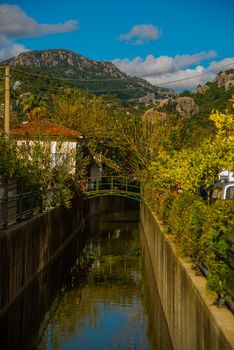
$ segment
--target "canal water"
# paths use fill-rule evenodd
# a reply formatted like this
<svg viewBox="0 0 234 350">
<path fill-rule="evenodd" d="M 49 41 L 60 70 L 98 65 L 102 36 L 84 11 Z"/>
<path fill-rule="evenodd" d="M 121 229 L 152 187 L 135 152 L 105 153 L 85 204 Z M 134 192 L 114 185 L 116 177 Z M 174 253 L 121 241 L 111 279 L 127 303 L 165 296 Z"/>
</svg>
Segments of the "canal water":
<svg viewBox="0 0 234 350">
<path fill-rule="evenodd" d="M 106 213 L 93 217 L 86 222 L 83 235 L 72 244 L 54 264 L 49 267 L 29 289 L 0 325 L 1 329 L 0 337 L 5 336 L 4 342 L 0 340 L 0 344 L 6 344 L 0 349 L 29 349 L 68 350 L 72 349 L 89 350 L 173 350 L 171 342 L 153 276 L 153 271 L 144 238 L 140 238 L 139 225 L 139 210 L 129 210 L 124 212 Z"/>
</svg>

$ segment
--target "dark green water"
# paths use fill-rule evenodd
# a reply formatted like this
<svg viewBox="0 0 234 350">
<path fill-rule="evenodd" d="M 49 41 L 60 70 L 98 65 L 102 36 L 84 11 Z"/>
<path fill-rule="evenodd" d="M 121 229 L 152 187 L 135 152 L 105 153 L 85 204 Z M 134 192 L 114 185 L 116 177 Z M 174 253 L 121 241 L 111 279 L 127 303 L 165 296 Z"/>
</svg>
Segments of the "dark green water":
<svg viewBox="0 0 234 350">
<path fill-rule="evenodd" d="M 70 349 L 89 350 L 172 350 L 171 343 L 166 324 L 157 293 L 157 289 L 152 274 L 152 269 L 144 239 L 140 239 L 138 216 L 138 209 L 122 213 L 104 214 L 89 221 L 85 227 L 84 238 L 72 243 L 60 258 L 49 269 L 35 284 L 10 312 L 6 320 L 1 325 L 0 337 L 4 335 L 9 338 L 0 349 L 31 349 L 66 350 Z"/>
</svg>

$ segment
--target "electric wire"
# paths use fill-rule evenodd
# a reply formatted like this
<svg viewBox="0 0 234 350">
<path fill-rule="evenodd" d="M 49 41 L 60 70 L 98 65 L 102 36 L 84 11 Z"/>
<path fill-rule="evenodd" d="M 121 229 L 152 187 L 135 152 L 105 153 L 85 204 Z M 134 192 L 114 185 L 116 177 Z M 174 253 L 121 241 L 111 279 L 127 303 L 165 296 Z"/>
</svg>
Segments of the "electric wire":
<svg viewBox="0 0 234 350">
<path fill-rule="evenodd" d="M 13 70 L 24 73 L 30 75 L 38 76 L 38 77 L 56 80 L 67 81 L 71 81 L 88 82 L 93 81 L 91 82 L 116 81 L 122 81 L 127 80 L 131 78 L 130 76 L 125 78 L 113 78 L 93 79 L 86 79 L 68 78 L 58 77 L 40 74 L 41 73 L 33 73 L 18 69 L 14 67 Z M 202 59 L 196 62 L 185 65 L 179 66 L 174 69 L 170 70 L 167 72 L 158 73 L 158 75 L 170 73 L 172 73 L 181 69 L 190 67 L 191 66 L 197 64 L 202 61 L 206 60 L 210 60 L 212 58 L 205 58 L 207 59 Z M 234 52 L 234 49 L 229 50 L 218 54 L 215 58 L 226 55 L 227 53 L 231 53 Z M 144 75 L 140 76 L 136 76 L 136 78 L 143 78 L 147 76 L 148 75 Z M 57 73 L 61 74 L 61 72 L 53 69 L 53 73 Z"/>
<path fill-rule="evenodd" d="M 165 72 L 158 72 L 157 75 L 161 75 L 173 73 L 182 69 L 191 67 L 192 66 L 196 65 L 203 61 L 211 60 L 213 58 L 211 57 L 206 57 L 208 58 L 198 60 L 197 62 L 192 62 L 188 64 L 176 67 L 169 70 Z M 234 53 L 234 49 L 230 50 L 229 50 L 216 55 L 214 58 L 215 59 L 217 59 L 217 57 L 226 57 L 224 56 L 228 53 Z M 144 78 L 150 76 L 150 73 L 149 75 L 145 74 L 147 75 L 138 76 Z M 225 58 L 229 58 L 231 57 L 227 57 Z"/>
<path fill-rule="evenodd" d="M 192 76 L 179 79 L 171 80 L 168 81 L 163 83 L 159 83 L 154 86 L 158 87 L 167 85 L 177 83 L 188 80 L 194 79 L 201 76 L 205 75 L 209 75 L 213 73 L 216 73 L 220 71 L 225 68 L 229 68 L 234 67 L 234 62 L 232 63 L 227 65 L 221 66 L 218 68 L 212 70 L 212 69 L 208 71 L 204 71 L 200 73 L 196 74 Z M 124 91 L 135 90 L 138 88 L 127 88 L 125 89 L 116 89 L 108 90 L 102 89 L 98 91 L 98 88 L 97 90 L 93 89 L 94 90 L 90 89 L 87 91 L 93 92 L 91 91 L 98 92 L 113 92 Z M 50 90 L 66 89 L 70 87 L 68 87 L 48 88 L 44 88 L 49 91 Z M 42 76 L 36 74 L 27 72 L 28 74 L 36 76 Z M 83 82 L 85 80 L 82 80 L 76 79 L 75 81 L 79 82 Z M 86 80 L 88 82 L 92 83 L 93 81 L 97 81 L 96 79 L 94 80 Z M 35 88 L 41 89 L 45 89 L 42 87 L 36 87 L 35 85 Z M 57 78 L 53 78 L 50 80 L 57 80 Z M 126 79 L 121 79 L 122 82 Z M 98 80 L 101 81 L 106 81 L 104 80 Z M 116 79 L 114 79 L 118 81 L 120 80 Z M 153 88 L 149 87 L 150 88 L 153 90 Z"/>
<path fill-rule="evenodd" d="M 23 85 L 26 87 L 32 88 L 32 89 L 40 91 L 54 91 L 58 92 L 59 91 L 63 91 L 67 90 L 71 88 L 70 86 L 68 87 L 58 87 L 52 88 L 41 86 L 42 85 L 38 86 L 34 85 L 34 84 L 22 82 L 22 86 Z M 103 89 L 95 89 L 97 90 L 91 89 L 83 89 L 84 91 L 89 92 L 112 92 L 125 91 L 134 90 L 138 90 L 138 88 L 136 87 L 131 87 L 133 88 L 119 89 L 111 89 L 107 90 Z"/>
<path fill-rule="evenodd" d="M 156 84 L 155 86 L 161 86 L 168 85 L 174 83 L 172 84 L 179 82 L 188 80 L 196 78 L 203 75 L 208 75 L 212 73 L 216 73 L 222 71 L 222 69 L 229 67 L 230 70 L 233 66 L 234 68 L 234 62 L 232 63 L 224 66 L 220 66 L 219 68 L 213 70 L 205 71 L 202 72 L 192 76 L 184 78 L 174 80 L 163 83 Z"/>
<path fill-rule="evenodd" d="M 86 79 L 68 78 L 57 77 L 53 76 L 45 75 L 34 73 L 29 72 L 15 68 L 12 70 L 21 73 L 23 73 L 28 75 L 35 76 L 48 79 L 51 80 L 71 81 L 84 82 L 96 82 L 115 81 L 119 81 L 130 80 L 130 76 L 129 78 L 112 78 L 94 79 Z"/>
</svg>

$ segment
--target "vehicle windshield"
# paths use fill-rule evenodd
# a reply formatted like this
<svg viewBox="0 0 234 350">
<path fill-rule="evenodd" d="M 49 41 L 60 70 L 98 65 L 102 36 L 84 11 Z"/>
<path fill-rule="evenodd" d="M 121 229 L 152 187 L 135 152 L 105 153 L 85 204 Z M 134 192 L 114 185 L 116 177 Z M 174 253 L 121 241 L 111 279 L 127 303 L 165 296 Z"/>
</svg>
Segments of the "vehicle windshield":
<svg viewBox="0 0 234 350">
<path fill-rule="evenodd" d="M 230 199 L 233 200 L 234 198 L 234 185 L 232 186 L 228 186 L 228 188 L 226 190 L 226 199 Z"/>
</svg>

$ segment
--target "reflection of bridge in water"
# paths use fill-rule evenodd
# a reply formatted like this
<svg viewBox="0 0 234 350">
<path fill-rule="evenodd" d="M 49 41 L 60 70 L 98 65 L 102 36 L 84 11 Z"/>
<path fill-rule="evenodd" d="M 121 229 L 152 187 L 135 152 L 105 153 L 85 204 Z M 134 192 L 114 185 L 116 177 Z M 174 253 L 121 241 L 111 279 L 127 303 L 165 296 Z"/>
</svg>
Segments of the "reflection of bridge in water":
<svg viewBox="0 0 234 350">
<path fill-rule="evenodd" d="M 127 177 L 119 176 L 104 176 L 102 177 L 93 177 L 87 178 L 85 182 L 82 187 L 83 193 L 87 196 L 85 197 L 89 198 L 104 196 L 120 196 L 140 201 L 140 185 L 139 181 L 134 180 Z"/>
</svg>

